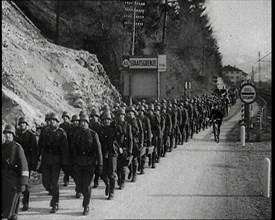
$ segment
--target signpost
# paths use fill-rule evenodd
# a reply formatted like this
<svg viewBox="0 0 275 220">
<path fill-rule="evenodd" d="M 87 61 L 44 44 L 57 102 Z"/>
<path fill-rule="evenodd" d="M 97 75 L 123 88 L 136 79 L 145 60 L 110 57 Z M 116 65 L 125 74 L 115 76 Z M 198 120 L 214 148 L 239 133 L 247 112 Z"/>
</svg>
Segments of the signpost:
<svg viewBox="0 0 275 220">
<path fill-rule="evenodd" d="M 247 120 L 246 126 L 247 128 L 247 138 L 249 141 L 249 134 L 250 116 L 250 110 L 249 105 L 256 101 L 256 97 L 257 99 L 257 94 L 256 89 L 254 85 L 250 83 L 245 83 L 241 86 L 240 91 L 240 98 L 243 103 L 244 103 L 245 107 L 245 113 Z"/>
</svg>

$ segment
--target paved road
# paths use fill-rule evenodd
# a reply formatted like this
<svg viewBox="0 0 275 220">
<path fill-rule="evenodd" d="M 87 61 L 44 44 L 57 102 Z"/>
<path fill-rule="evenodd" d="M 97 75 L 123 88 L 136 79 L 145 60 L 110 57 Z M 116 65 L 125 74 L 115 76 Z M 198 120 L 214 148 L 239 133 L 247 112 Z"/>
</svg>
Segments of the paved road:
<svg viewBox="0 0 275 220">
<path fill-rule="evenodd" d="M 32 189 L 30 208 L 28 212 L 20 212 L 20 219 L 24 219 L 28 220 L 35 219 L 89 219 L 128 219 L 132 218 L 139 219 L 143 218 L 150 219 L 169 219 L 173 218 L 188 219 L 235 219 L 239 217 L 237 213 L 247 211 L 240 208 L 238 200 L 242 199 L 245 207 L 249 206 L 249 201 L 244 193 L 245 189 L 237 184 L 240 177 L 236 177 L 236 172 L 233 172 L 236 165 L 234 158 L 234 154 L 231 145 L 236 145 L 236 143 L 230 143 L 225 141 L 225 134 L 237 123 L 240 118 L 240 114 L 235 115 L 240 109 L 240 101 L 230 110 L 230 116 L 236 115 L 223 123 L 220 143 L 215 143 L 213 135 L 210 128 L 194 135 L 193 139 L 183 145 L 179 146 L 170 153 L 167 154 L 166 158 L 162 158 L 156 169 L 147 168 L 144 175 L 138 175 L 136 183 L 127 182 L 124 190 L 115 190 L 115 199 L 109 202 L 104 194 L 104 183 L 101 181 L 98 189 L 94 189 L 91 203 L 89 216 L 82 216 L 82 199 L 75 199 L 74 184 L 71 180 L 69 187 L 64 187 L 60 180 L 60 208 L 59 212 L 55 214 L 51 214 L 49 204 L 51 199 L 41 185 L 34 186 Z M 236 180 L 234 185 L 230 179 Z"/>
</svg>

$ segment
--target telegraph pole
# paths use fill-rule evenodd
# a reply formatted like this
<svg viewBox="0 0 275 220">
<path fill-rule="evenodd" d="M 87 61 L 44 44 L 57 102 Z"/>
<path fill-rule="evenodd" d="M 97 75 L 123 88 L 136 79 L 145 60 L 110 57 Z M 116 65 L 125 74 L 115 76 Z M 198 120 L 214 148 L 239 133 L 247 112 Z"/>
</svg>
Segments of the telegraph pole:
<svg viewBox="0 0 275 220">
<path fill-rule="evenodd" d="M 258 65 L 259 71 L 258 69 L 259 73 L 259 88 L 261 88 L 261 68 L 260 61 L 261 63 L 260 56 L 260 52 L 258 53 L 259 59 Z"/>
<path fill-rule="evenodd" d="M 143 6 L 146 4 L 144 3 L 140 3 L 137 1 L 125 1 L 125 5 L 131 5 L 133 6 L 129 8 L 125 7 L 125 10 L 128 11 L 132 12 L 132 16 L 126 15 L 123 16 L 127 18 L 131 18 L 132 22 L 125 21 L 124 23 L 125 25 L 129 24 L 132 25 L 132 40 L 131 51 L 131 55 L 134 56 L 135 45 L 136 27 L 137 26 L 141 26 L 144 24 L 141 22 L 136 22 L 137 19 L 142 19 L 145 17 L 143 16 L 139 16 L 135 13 L 139 13 L 143 14 L 145 10 L 137 9 L 137 6 Z M 131 69 L 129 75 L 129 105 L 132 105 L 132 77 L 133 73 Z"/>
</svg>

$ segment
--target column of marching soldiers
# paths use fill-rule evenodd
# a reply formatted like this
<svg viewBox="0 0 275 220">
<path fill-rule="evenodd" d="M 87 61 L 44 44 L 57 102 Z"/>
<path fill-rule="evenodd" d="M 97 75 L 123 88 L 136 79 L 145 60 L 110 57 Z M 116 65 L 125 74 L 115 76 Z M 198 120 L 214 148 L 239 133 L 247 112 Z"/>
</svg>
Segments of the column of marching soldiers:
<svg viewBox="0 0 275 220">
<path fill-rule="evenodd" d="M 128 106 L 123 102 L 119 104 L 117 103 L 111 108 L 106 105 L 100 110 L 96 108 L 92 109 L 89 113 L 82 111 L 77 115 L 70 116 L 65 110 L 61 116 L 64 121 L 60 124 L 59 116 L 53 112 L 46 114 L 45 119 L 46 124 L 38 128 L 40 131 L 38 141 L 34 133 L 28 128 L 29 124 L 25 116 L 20 117 L 16 131 L 10 124 L 5 127 L 4 133 L 12 133 L 16 142 L 22 146 L 27 160 L 29 170 L 42 172 L 42 184 L 52 198 L 50 202 L 51 213 L 57 212 L 59 208 L 59 188 L 58 181 L 62 169 L 64 173 L 64 186 L 68 185 L 71 176 L 75 183 L 75 197 L 80 198 L 83 194 L 83 215 L 87 215 L 89 211 L 89 206 L 93 181 L 96 189 L 100 177 L 106 186 L 105 191 L 108 200 L 113 200 L 116 182 L 121 190 L 125 187 L 125 179 L 127 178 L 132 182 L 137 182 L 137 174 L 145 174 L 145 167 L 156 168 L 156 164 L 160 162 L 161 158 L 178 146 L 183 144 L 195 134 L 211 125 L 209 117 L 214 105 L 218 104 L 227 116 L 230 99 L 215 94 L 205 95 L 198 97 L 157 101 L 149 103 L 143 100 L 134 105 Z M 29 206 L 30 191 L 28 185 L 23 194 L 23 211 L 28 210 Z"/>
</svg>

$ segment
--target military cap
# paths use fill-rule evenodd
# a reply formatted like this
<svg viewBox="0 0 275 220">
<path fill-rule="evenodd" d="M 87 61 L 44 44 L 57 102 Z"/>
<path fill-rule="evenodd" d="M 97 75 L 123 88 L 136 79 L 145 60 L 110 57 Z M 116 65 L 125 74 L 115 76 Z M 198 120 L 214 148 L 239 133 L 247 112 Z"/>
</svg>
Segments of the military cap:
<svg viewBox="0 0 275 220">
<path fill-rule="evenodd" d="M 155 107 L 155 111 L 160 111 L 161 110 L 160 105 L 156 105 Z"/>
<path fill-rule="evenodd" d="M 108 105 L 106 103 L 102 108 L 103 111 L 108 110 L 110 109 Z"/>
<path fill-rule="evenodd" d="M 102 120 L 106 119 L 110 119 L 111 121 L 112 118 L 111 113 L 108 109 L 106 112 L 105 110 L 102 114 Z"/>
<path fill-rule="evenodd" d="M 71 120 L 72 122 L 75 121 L 79 121 L 80 119 L 78 115 L 73 115 Z"/>
<path fill-rule="evenodd" d="M 150 110 L 154 111 L 154 106 L 152 102 L 148 107 L 148 112 Z"/>
<path fill-rule="evenodd" d="M 15 137 L 15 127 L 13 125 L 9 124 L 7 124 L 4 129 L 3 133 L 12 133 Z"/>
<path fill-rule="evenodd" d="M 52 112 L 50 113 L 48 119 L 49 117 L 49 121 L 51 119 L 55 119 L 58 123 L 59 122 L 58 115 L 56 113 Z"/>
<path fill-rule="evenodd" d="M 166 109 L 167 107 L 165 103 L 164 102 L 161 106 L 162 109 Z"/>
<path fill-rule="evenodd" d="M 47 113 L 45 116 L 45 121 L 49 120 L 49 117 L 50 113 Z"/>
<path fill-rule="evenodd" d="M 18 124 L 19 125 L 22 123 L 27 123 L 25 124 L 29 125 L 27 120 L 25 116 L 21 116 L 19 119 Z"/>
<path fill-rule="evenodd" d="M 141 111 L 145 112 L 145 107 L 141 105 L 139 106 L 138 107 L 138 111 Z"/>
<path fill-rule="evenodd" d="M 148 110 L 148 104 L 145 104 L 143 105 L 146 111 Z"/>
<path fill-rule="evenodd" d="M 85 122 L 89 123 L 89 119 L 88 115 L 84 114 L 82 115 L 80 115 L 80 119 L 78 120 L 83 121 L 87 121 Z"/>
<path fill-rule="evenodd" d="M 136 111 L 134 106 L 129 106 L 126 110 L 126 112 L 130 112 L 131 111 L 136 114 Z"/>
<path fill-rule="evenodd" d="M 65 110 L 62 114 L 62 119 L 64 117 L 68 117 L 70 119 L 69 113 L 66 111 Z"/>
<path fill-rule="evenodd" d="M 85 111 L 81 110 L 79 114 L 79 116 L 84 115 L 86 115 Z"/>
<path fill-rule="evenodd" d="M 91 112 L 90 116 L 93 117 L 91 116 L 95 116 L 99 117 L 99 112 L 97 108 L 93 108 L 91 111 Z"/>
<path fill-rule="evenodd" d="M 119 108 L 116 113 L 116 116 L 123 115 L 125 115 L 125 110 L 123 108 Z"/>
</svg>

